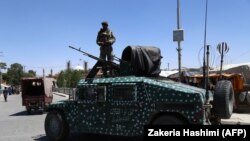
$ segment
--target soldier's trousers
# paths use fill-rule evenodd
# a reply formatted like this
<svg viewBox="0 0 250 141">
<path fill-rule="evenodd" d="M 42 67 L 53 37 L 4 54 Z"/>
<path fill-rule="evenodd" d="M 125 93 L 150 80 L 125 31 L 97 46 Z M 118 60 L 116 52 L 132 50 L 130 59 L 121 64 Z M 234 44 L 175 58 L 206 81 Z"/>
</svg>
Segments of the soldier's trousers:
<svg viewBox="0 0 250 141">
<path fill-rule="evenodd" d="M 103 46 L 101 47 L 100 48 L 100 58 L 104 60 L 113 61 L 113 52 L 112 54 L 113 50 L 112 46 Z M 110 66 L 108 66 L 105 64 L 103 64 L 103 74 L 106 75 L 107 75 L 107 72 L 112 73 L 112 72 L 109 67 Z"/>
<path fill-rule="evenodd" d="M 107 57 L 107 60 L 112 61 L 113 59 L 113 50 L 112 46 L 101 46 L 100 49 L 100 58 L 106 60 Z"/>
</svg>

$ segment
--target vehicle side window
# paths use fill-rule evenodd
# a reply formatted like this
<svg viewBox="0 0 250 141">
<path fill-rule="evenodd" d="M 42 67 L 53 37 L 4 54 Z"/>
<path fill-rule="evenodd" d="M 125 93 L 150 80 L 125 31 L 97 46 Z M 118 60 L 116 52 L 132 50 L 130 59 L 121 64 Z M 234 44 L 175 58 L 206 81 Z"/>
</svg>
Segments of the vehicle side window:
<svg viewBox="0 0 250 141">
<path fill-rule="evenodd" d="M 94 87 L 83 87 L 79 89 L 79 99 L 82 100 L 92 100 L 90 101 L 95 100 L 96 100 L 96 91 Z"/>
<path fill-rule="evenodd" d="M 114 86 L 113 84 L 113 89 L 112 98 L 113 100 L 124 101 L 136 101 L 137 97 L 136 89 L 136 85 L 134 84 L 115 84 Z"/>
<path fill-rule="evenodd" d="M 97 86 L 97 102 L 105 102 L 106 100 L 106 93 L 107 89 L 106 86 Z"/>
</svg>

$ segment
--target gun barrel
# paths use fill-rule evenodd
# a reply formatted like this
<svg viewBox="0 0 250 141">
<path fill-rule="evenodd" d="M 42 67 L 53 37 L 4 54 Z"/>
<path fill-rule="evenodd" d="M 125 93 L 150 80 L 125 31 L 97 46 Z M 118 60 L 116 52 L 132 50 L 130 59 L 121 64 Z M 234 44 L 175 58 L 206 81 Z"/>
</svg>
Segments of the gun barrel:
<svg viewBox="0 0 250 141">
<path fill-rule="evenodd" d="M 105 61 L 102 59 L 87 53 L 83 51 L 79 48 L 80 49 L 74 48 L 76 47 L 69 46 L 69 48 L 71 48 L 80 52 L 89 57 L 99 61 Z"/>
<path fill-rule="evenodd" d="M 72 46 L 69 46 L 69 48 L 71 48 L 80 52 L 84 54 L 82 55 L 85 55 L 89 57 L 98 61 L 100 61 L 104 63 L 108 63 L 107 64 L 112 66 L 116 68 L 120 68 L 118 67 L 120 66 L 111 61 L 107 61 L 101 58 L 94 56 L 83 51 L 79 48 L 79 49 L 76 48 Z"/>
</svg>

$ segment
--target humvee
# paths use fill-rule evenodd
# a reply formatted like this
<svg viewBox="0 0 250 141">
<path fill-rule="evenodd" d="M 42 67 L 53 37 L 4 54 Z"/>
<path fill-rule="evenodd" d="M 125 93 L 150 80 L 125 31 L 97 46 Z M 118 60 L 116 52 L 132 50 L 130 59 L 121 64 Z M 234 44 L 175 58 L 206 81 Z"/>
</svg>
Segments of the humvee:
<svg viewBox="0 0 250 141">
<path fill-rule="evenodd" d="M 138 136 L 143 135 L 144 125 L 192 124 L 199 125 L 203 125 L 220 124 L 220 119 L 227 119 L 231 117 L 233 106 L 233 92 L 231 82 L 224 80 L 217 83 L 214 93 L 203 89 L 191 86 L 160 77 L 159 78 L 161 59 L 160 49 L 155 47 L 129 46 L 124 49 L 119 65 L 113 62 L 110 62 L 99 59 L 86 78 L 81 80 L 78 84 L 75 99 L 71 101 L 67 100 L 53 103 L 47 109 L 48 113 L 45 120 L 45 130 L 46 134 L 50 140 L 61 140 L 67 137 L 69 133 L 76 132 L 111 135 L 124 136 Z M 110 75 L 95 79 L 94 75 L 106 64 L 114 72 Z M 93 58 L 79 49 L 70 47 L 81 52 Z"/>
</svg>

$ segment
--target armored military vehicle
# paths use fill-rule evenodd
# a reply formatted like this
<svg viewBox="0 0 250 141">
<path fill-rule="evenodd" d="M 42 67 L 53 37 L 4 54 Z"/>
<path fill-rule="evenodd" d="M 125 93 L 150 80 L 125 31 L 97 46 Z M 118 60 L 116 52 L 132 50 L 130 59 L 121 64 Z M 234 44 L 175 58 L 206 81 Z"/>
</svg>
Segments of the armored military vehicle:
<svg viewBox="0 0 250 141">
<path fill-rule="evenodd" d="M 231 117 L 233 106 L 233 92 L 231 82 L 223 80 L 217 83 L 214 93 L 202 89 L 159 77 L 161 60 L 162 56 L 158 47 L 127 46 L 124 50 L 119 64 L 112 62 L 108 62 L 88 54 L 78 49 L 70 47 L 81 52 L 90 57 L 98 60 L 93 68 L 86 78 L 81 80 L 78 84 L 75 101 L 61 101 L 51 104 L 48 109 L 48 113 L 45 122 L 45 130 L 46 134 L 50 140 L 61 140 L 67 137 L 70 132 L 78 132 L 99 134 L 125 136 L 139 136 L 143 134 L 144 125 L 150 124 L 155 125 L 180 124 L 192 124 L 201 125 L 220 124 L 220 119 L 224 118 L 227 119 Z M 109 75 L 97 78 L 94 75 L 105 65 L 113 72 Z"/>
</svg>

